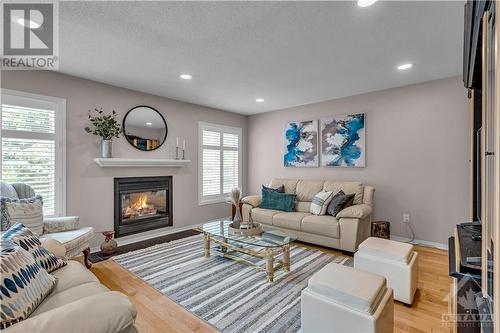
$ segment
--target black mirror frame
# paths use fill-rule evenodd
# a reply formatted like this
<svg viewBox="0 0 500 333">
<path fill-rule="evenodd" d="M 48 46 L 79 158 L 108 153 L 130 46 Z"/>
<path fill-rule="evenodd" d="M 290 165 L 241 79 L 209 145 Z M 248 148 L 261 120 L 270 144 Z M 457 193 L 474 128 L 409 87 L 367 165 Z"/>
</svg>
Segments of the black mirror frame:
<svg viewBox="0 0 500 333">
<path fill-rule="evenodd" d="M 146 105 L 139 105 L 130 109 L 126 114 L 123 119 L 122 124 L 123 134 L 127 141 L 135 148 L 142 151 L 148 152 L 153 151 L 161 147 L 165 142 L 168 135 L 168 126 L 165 119 L 161 113 L 156 109 L 150 106 Z M 158 113 L 162 119 L 164 123 L 165 127 L 165 135 L 162 141 L 158 146 L 153 149 L 147 150 L 148 149 L 143 149 L 136 146 L 131 142 L 126 134 L 125 128 L 125 124 L 127 117 L 131 111 L 141 107 L 143 107 L 151 109 Z"/>
</svg>

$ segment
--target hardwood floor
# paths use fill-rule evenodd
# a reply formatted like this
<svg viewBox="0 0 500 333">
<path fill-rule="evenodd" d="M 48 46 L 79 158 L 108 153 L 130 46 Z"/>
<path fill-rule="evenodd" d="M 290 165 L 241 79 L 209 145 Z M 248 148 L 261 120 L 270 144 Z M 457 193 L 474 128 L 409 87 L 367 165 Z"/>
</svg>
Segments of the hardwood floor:
<svg viewBox="0 0 500 333">
<path fill-rule="evenodd" d="M 106 260 L 93 265 L 92 272 L 110 289 L 120 291 L 129 296 L 136 307 L 138 312 L 136 323 L 139 332 L 218 332 L 213 327 L 181 307 L 171 300 L 164 296 L 137 277 L 111 260 Z M 408 332 L 414 333 L 425 332 L 451 332 L 451 329 L 442 325 L 441 318 L 442 314 L 448 313 L 448 302 L 447 297 L 453 280 L 448 276 L 447 251 L 418 246 L 416 248 L 419 254 L 419 276 L 418 289 L 413 305 L 409 307 L 400 303 L 396 302 L 394 316 L 395 333 Z M 300 243 L 302 245 L 338 255 L 338 251 L 323 248 Z"/>
</svg>

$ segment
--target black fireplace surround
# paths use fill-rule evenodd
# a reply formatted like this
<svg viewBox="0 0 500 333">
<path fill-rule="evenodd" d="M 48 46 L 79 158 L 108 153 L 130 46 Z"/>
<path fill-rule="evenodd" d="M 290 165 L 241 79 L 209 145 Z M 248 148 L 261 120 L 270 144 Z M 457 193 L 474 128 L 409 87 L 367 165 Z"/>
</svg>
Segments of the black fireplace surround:
<svg viewBox="0 0 500 333">
<path fill-rule="evenodd" d="M 115 238 L 138 233 L 149 230 L 161 228 L 173 225 L 172 216 L 172 176 L 161 176 L 157 177 L 138 177 L 114 178 L 114 224 Z"/>
</svg>

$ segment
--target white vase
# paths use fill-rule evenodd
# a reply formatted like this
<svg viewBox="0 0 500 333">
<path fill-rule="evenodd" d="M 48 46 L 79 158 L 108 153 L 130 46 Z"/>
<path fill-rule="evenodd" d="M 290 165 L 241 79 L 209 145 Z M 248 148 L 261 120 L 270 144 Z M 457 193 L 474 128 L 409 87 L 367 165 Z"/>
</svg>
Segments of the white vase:
<svg viewBox="0 0 500 333">
<path fill-rule="evenodd" d="M 242 220 L 242 219 L 240 211 L 239 205 L 236 206 L 236 211 L 233 219 L 233 223 L 232 223 L 234 228 L 239 228 L 241 224 Z"/>
<path fill-rule="evenodd" d="M 112 156 L 112 140 L 107 140 L 103 139 L 101 142 L 101 157 L 104 158 L 111 158 Z"/>
</svg>

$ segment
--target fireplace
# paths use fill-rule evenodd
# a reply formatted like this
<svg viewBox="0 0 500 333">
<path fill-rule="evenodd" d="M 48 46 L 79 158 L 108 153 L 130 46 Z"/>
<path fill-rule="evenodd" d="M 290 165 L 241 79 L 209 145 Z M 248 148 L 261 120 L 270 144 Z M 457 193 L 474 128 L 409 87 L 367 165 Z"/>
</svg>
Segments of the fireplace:
<svg viewBox="0 0 500 333">
<path fill-rule="evenodd" d="M 115 236 L 119 237 L 132 234 L 173 225 L 172 220 L 172 176 L 162 176 L 158 177 L 140 177 L 114 178 L 114 222 Z"/>
</svg>

